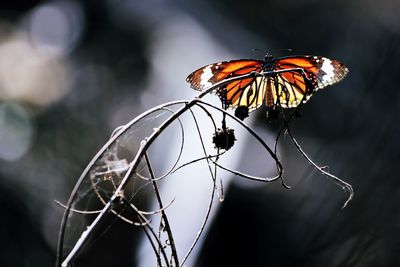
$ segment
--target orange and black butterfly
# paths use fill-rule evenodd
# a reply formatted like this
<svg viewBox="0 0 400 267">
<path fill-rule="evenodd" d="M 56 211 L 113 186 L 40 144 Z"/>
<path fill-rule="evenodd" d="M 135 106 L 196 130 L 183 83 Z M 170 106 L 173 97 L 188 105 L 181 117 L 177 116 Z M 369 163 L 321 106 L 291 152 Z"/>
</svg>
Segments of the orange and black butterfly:
<svg viewBox="0 0 400 267">
<path fill-rule="evenodd" d="M 279 108 L 292 108 L 297 107 L 300 103 L 304 103 L 318 90 L 332 84 L 338 82 L 344 78 L 348 72 L 348 68 L 339 61 L 317 56 L 291 56 L 278 58 L 274 58 L 270 55 L 266 55 L 263 60 L 244 59 L 220 62 L 205 66 L 195 71 L 188 76 L 186 80 L 190 84 L 192 88 L 200 91 L 209 87 L 216 83 L 226 79 L 252 73 L 270 72 L 270 74 L 264 76 L 258 75 L 251 76 L 230 82 L 216 89 L 215 92 L 220 98 L 225 108 L 230 107 L 236 109 L 234 114 L 242 120 L 249 114 L 247 113 L 259 108 L 264 102 L 268 110 L 279 110 Z"/>
</svg>

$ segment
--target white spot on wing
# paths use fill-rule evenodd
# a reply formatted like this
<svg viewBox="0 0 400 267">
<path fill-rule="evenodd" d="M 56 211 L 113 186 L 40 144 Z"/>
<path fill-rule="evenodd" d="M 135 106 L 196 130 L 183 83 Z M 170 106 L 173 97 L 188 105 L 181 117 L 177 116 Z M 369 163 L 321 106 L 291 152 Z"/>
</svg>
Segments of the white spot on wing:
<svg viewBox="0 0 400 267">
<path fill-rule="evenodd" d="M 204 68 L 203 72 L 200 77 L 200 85 L 204 87 L 207 87 L 212 85 L 212 83 L 208 81 L 213 77 L 212 69 L 211 71 L 211 65 Z"/>
<path fill-rule="evenodd" d="M 321 69 L 321 70 L 326 73 L 322 76 L 322 80 L 328 82 L 328 83 L 334 80 L 335 76 L 334 67 L 331 60 L 327 59 L 325 59 L 322 64 Z"/>
</svg>

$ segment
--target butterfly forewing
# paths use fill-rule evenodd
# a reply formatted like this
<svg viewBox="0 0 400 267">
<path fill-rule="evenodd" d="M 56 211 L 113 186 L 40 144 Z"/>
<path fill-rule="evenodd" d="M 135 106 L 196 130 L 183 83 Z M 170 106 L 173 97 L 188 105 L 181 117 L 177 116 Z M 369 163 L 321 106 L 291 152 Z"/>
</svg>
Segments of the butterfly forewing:
<svg viewBox="0 0 400 267">
<path fill-rule="evenodd" d="M 214 84 L 228 78 L 243 75 L 254 71 L 259 72 L 262 70 L 262 61 L 258 60 L 234 60 L 211 64 L 203 67 L 195 71 L 189 75 L 186 79 L 187 82 L 190 83 L 191 87 L 196 90 L 202 90 L 213 85 Z"/>
<path fill-rule="evenodd" d="M 347 67 L 342 63 L 336 60 L 332 60 L 324 57 L 314 56 L 294 56 L 292 57 L 288 57 L 277 59 L 275 65 L 274 69 L 277 70 L 288 69 L 301 68 L 304 72 L 310 82 L 311 82 L 313 91 L 320 89 L 333 84 L 340 81 L 345 77 L 348 72 Z"/>
</svg>

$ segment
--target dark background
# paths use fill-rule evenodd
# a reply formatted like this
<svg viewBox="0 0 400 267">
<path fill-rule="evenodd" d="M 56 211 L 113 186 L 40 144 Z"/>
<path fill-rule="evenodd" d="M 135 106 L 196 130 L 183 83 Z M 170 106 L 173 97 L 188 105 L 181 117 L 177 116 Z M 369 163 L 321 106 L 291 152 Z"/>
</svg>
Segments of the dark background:
<svg viewBox="0 0 400 267">
<path fill-rule="evenodd" d="M 399 266 L 400 262 L 400 188 L 399 174 L 400 152 L 400 89 L 398 84 L 400 68 L 400 2 L 394 0 L 308 1 L 160 1 L 74 1 L 3 1 L 0 7 L 0 196 L 3 217 L 0 221 L 0 266 L 54 266 L 57 232 L 63 210 L 53 200 L 65 202 L 77 178 L 89 160 L 107 139 L 114 128 L 153 106 L 168 101 L 195 95 L 184 82 L 185 75 L 205 64 L 235 58 L 261 58 L 262 54 L 252 53 L 251 48 L 265 49 L 278 56 L 289 54 L 283 49 L 292 48 L 295 54 L 314 54 L 339 59 L 349 67 L 350 73 L 342 83 L 332 86 L 312 98 L 302 110 L 302 117 L 293 124 L 292 128 L 303 147 L 319 163 L 329 165 L 331 171 L 354 186 L 355 198 L 346 209 L 339 209 L 346 197 L 342 190 L 311 169 L 301 157 L 292 156 L 296 151 L 284 145 L 283 161 L 290 166 L 285 173 L 294 189 L 271 191 L 268 186 L 244 187 L 234 182 L 228 187 L 226 197 L 207 234 L 196 266 Z M 125 233 L 117 238 L 119 246 L 99 246 L 96 255 L 109 255 L 96 266 L 136 266 L 135 253 L 136 241 Z M 260 109 L 252 115 L 257 117 L 256 125 L 268 131 L 275 128 L 265 122 L 265 112 Z M 177 36 L 183 40 L 173 55 L 159 44 L 175 43 Z M 167 78 L 156 81 L 152 78 L 158 70 Z M 180 85 L 168 99 L 171 82 Z M 164 65 L 167 56 L 174 57 L 176 64 Z"/>
</svg>

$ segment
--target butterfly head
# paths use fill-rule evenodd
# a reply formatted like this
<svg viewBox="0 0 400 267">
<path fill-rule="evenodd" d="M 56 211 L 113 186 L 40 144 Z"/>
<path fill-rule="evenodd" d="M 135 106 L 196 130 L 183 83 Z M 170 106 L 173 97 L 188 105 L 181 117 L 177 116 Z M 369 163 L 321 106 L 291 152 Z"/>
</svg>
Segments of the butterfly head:
<svg viewBox="0 0 400 267">
<path fill-rule="evenodd" d="M 264 59 L 267 63 L 271 63 L 273 61 L 273 57 L 272 54 L 267 53 L 264 57 Z"/>
<path fill-rule="evenodd" d="M 272 54 L 267 53 L 264 57 L 264 67 L 266 70 L 270 70 L 273 67 L 275 60 L 272 55 Z"/>
</svg>

